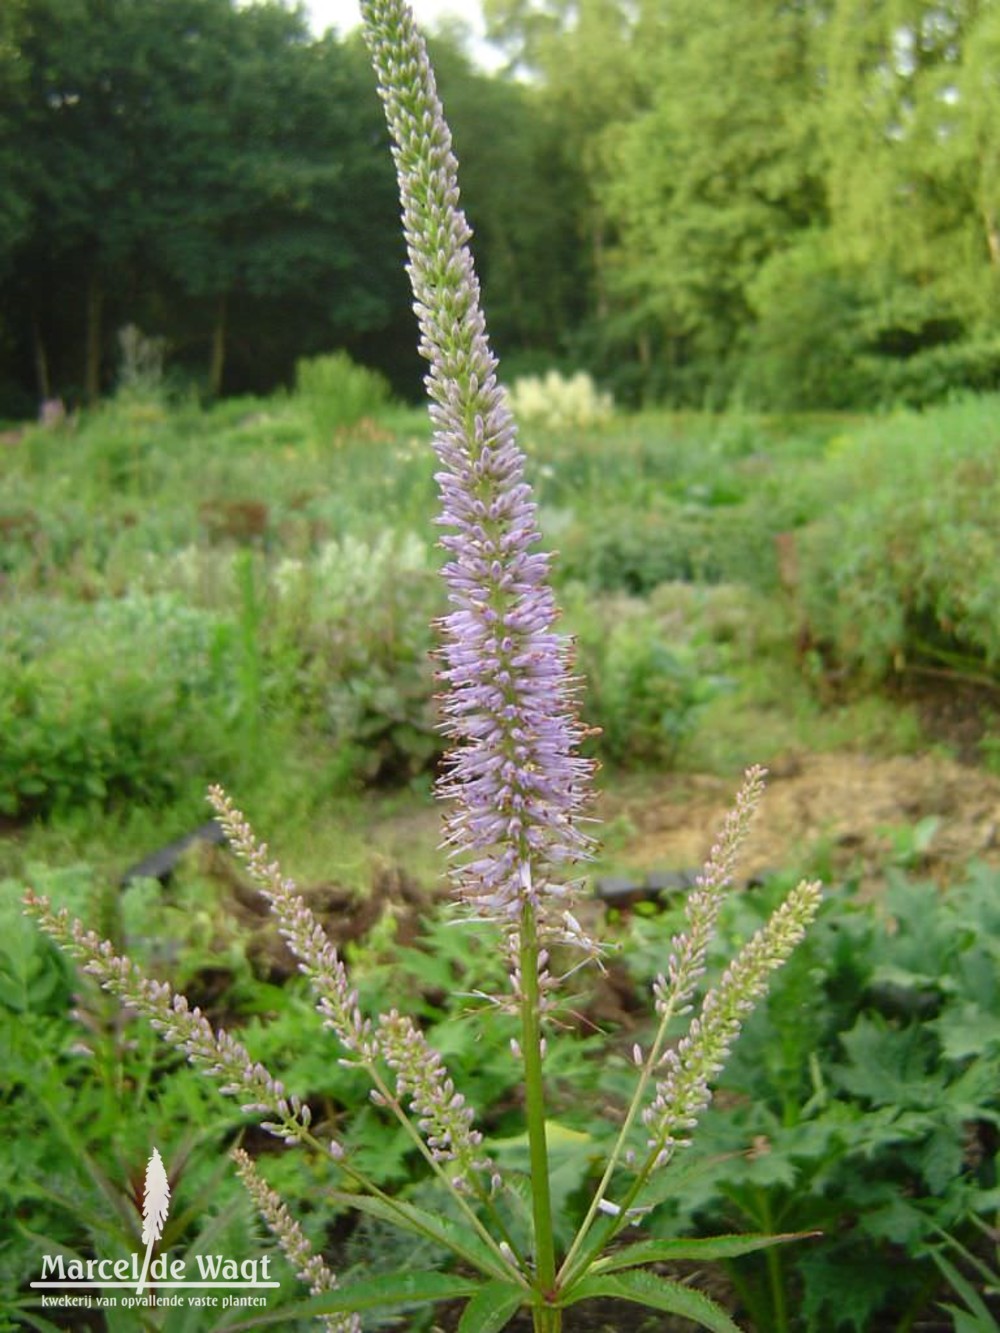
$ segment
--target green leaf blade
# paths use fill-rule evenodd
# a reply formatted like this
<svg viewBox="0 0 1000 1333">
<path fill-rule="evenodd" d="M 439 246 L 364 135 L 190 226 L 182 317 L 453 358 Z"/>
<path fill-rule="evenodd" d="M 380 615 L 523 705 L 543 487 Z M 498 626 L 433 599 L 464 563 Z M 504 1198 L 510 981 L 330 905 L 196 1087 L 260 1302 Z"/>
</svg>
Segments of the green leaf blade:
<svg viewBox="0 0 1000 1333">
<path fill-rule="evenodd" d="M 654 1309 L 682 1316 L 715 1333 L 742 1333 L 739 1328 L 722 1308 L 701 1292 L 674 1281 L 640 1270 L 615 1274 L 591 1276 L 574 1285 L 567 1294 L 566 1306 L 585 1300 L 602 1297 L 638 1303 Z"/>
<path fill-rule="evenodd" d="M 469 1227 L 460 1227 L 448 1218 L 430 1213 L 404 1200 L 388 1200 L 368 1195 L 333 1191 L 330 1196 L 337 1202 L 345 1206 L 367 1214 L 409 1233 L 438 1242 L 483 1274 L 503 1280 L 505 1276 L 503 1263 Z"/>
<path fill-rule="evenodd" d="M 295 1320 L 340 1313 L 352 1313 L 410 1305 L 431 1305 L 443 1301 L 474 1297 L 481 1289 L 481 1284 L 475 1281 L 438 1272 L 422 1273 L 402 1272 L 381 1273 L 359 1281 L 345 1284 L 333 1290 L 297 1303 L 267 1312 L 230 1326 L 235 1329 L 251 1328 L 277 1323 L 288 1325 Z"/>
<path fill-rule="evenodd" d="M 458 1333 L 500 1333 L 524 1302 L 526 1295 L 523 1289 L 510 1282 L 496 1281 L 487 1284 L 471 1299 L 463 1312 L 458 1328 Z"/>
<path fill-rule="evenodd" d="M 655 1262 L 680 1260 L 713 1261 L 736 1257 L 778 1245 L 816 1237 L 821 1232 L 811 1231 L 770 1235 L 753 1233 L 742 1235 L 722 1235 L 702 1239 L 684 1238 L 642 1241 L 625 1247 L 597 1261 L 591 1271 L 595 1273 L 609 1273 Z"/>
</svg>

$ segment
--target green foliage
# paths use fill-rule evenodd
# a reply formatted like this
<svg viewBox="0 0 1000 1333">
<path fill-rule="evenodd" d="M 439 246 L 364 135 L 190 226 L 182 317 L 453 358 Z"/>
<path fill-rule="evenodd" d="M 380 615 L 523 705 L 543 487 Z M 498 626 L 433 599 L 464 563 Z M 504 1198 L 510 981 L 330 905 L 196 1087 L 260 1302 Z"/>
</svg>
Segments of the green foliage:
<svg viewBox="0 0 1000 1333">
<path fill-rule="evenodd" d="M 875 388 L 863 397 L 870 402 L 877 394 L 884 402 L 904 404 L 916 408 L 946 402 L 962 391 L 995 394 L 1000 388 L 1000 341 L 995 337 L 983 337 L 953 342 L 947 342 L 916 351 L 906 359 L 894 360 L 865 356 L 858 359 L 859 371 L 866 374 Z"/>
<path fill-rule="evenodd" d="M 391 168 L 383 148 L 378 109 L 361 53 L 333 40 L 312 41 L 304 14 L 273 2 L 244 8 L 225 0 L 190 0 L 162 15 L 118 0 L 102 5 L 54 0 L 27 0 L 6 10 L 0 84 L 0 157 L 21 149 L 8 226 L 0 225 L 0 273 L 15 264 L 19 282 L 8 280 L 3 293 L 24 330 L 14 347 L 26 366 L 22 376 L 38 397 L 84 393 L 91 402 L 113 381 L 114 327 L 134 323 L 168 342 L 168 356 L 212 391 L 260 379 L 259 362 L 267 362 L 266 387 L 289 377 L 296 356 L 315 348 L 359 338 L 404 309 Z"/>
<path fill-rule="evenodd" d="M 462 202 L 474 231 L 478 273 L 489 318 L 492 339 L 499 350 L 505 375 L 512 370 L 511 358 L 535 356 L 546 370 L 562 355 L 572 353 L 573 331 L 586 311 L 587 294 L 585 239 L 575 220 L 583 204 L 585 187 L 579 155 L 564 118 L 538 89 L 517 80 L 487 76 L 449 42 L 437 36 L 428 45 L 462 169 Z M 557 258 L 552 240 L 558 236 Z"/>
<path fill-rule="evenodd" d="M 851 885 L 831 894 L 805 944 L 778 977 L 764 1006 L 747 1025 L 674 1197 L 667 1234 L 736 1226 L 768 1230 L 822 1230 L 823 1236 L 806 1246 L 735 1262 L 732 1275 L 756 1327 L 769 1329 L 861 1333 L 893 1315 L 899 1328 L 934 1304 L 942 1232 L 953 1238 L 966 1282 L 981 1289 L 982 1224 L 988 1224 L 1000 1203 L 996 1142 L 1000 1121 L 1000 1001 L 996 872 L 981 866 L 948 890 L 893 874 L 883 903 L 860 900 Z M 726 930 L 743 932 L 765 918 L 772 895 L 757 891 L 734 900 Z M 643 938 L 652 927 L 636 923 Z"/>
<path fill-rule="evenodd" d="M 228 1169 L 222 1145 L 239 1123 L 200 1076 L 166 1053 L 148 1030 L 127 1019 L 95 986 L 70 971 L 41 935 L 28 929 L 19 907 L 23 886 L 9 880 L 0 885 L 0 1054 L 5 1069 L 0 1101 L 7 1140 L 18 1145 L 0 1161 L 0 1228 L 5 1236 L 0 1256 L 0 1306 L 32 1327 L 47 1327 L 36 1314 L 38 1297 L 26 1284 L 39 1276 L 42 1253 L 123 1258 L 139 1247 L 142 1218 L 134 1199 L 152 1140 L 175 1163 L 174 1206 L 163 1238 L 180 1256 L 198 1249 L 231 1247 L 234 1253 L 252 1252 L 259 1245 L 247 1202 Z M 203 1312 L 176 1312 L 164 1326 L 168 1333 L 192 1333 L 207 1326 Z M 111 1333 L 129 1333 L 139 1325 L 133 1315 L 110 1315 Z M 78 875 L 77 891 L 88 893 Z"/>
<path fill-rule="evenodd" d="M 714 0 L 708 5 L 652 9 L 647 33 L 641 18 L 632 31 L 636 49 L 645 38 L 646 58 L 634 57 L 644 76 L 635 110 L 605 135 L 607 169 L 598 189 L 617 239 L 608 278 L 620 314 L 607 333 L 639 349 L 645 374 L 641 392 L 680 401 L 720 404 L 732 393 L 740 333 L 750 321 L 750 287 L 767 259 L 793 242 L 801 229 L 820 218 L 822 191 L 815 139 L 815 48 L 819 6 L 807 4 L 776 14 L 769 4 Z"/>
<path fill-rule="evenodd" d="M 600 728 L 600 752 L 619 765 L 651 764 L 670 765 L 676 761 L 680 747 L 696 727 L 700 708 L 718 691 L 721 682 L 703 669 L 702 657 L 688 640 L 672 641 L 669 621 L 657 620 L 640 604 L 617 597 L 588 605 L 578 589 L 571 621 L 577 639 L 578 665 L 586 686 L 587 723 Z"/>
<path fill-rule="evenodd" d="M 345 428 L 353 426 L 366 417 L 377 417 L 389 403 L 389 384 L 379 373 L 354 363 L 346 352 L 338 352 L 299 361 L 296 366 L 296 391 L 314 425 L 321 443 L 328 444 Z"/>
<path fill-rule="evenodd" d="M 432 702 L 435 687 L 430 655 L 433 644 L 432 619 L 442 610 L 439 583 L 425 546 L 412 534 L 386 534 L 371 544 L 350 539 L 324 544 L 313 563 L 285 560 L 273 570 L 277 601 L 269 648 L 281 673 L 282 704 L 299 713 L 304 723 L 326 732 L 338 751 L 345 771 L 364 781 L 412 778 L 431 764 L 441 749 Z"/>
<path fill-rule="evenodd" d="M 765 584 L 775 557 L 768 544 L 774 533 L 758 521 L 758 506 L 736 506 L 732 493 L 726 494 L 726 482 L 719 482 L 713 493 L 692 496 L 688 503 L 672 503 L 652 494 L 644 512 L 613 502 L 593 510 L 567 530 L 563 538 L 559 574 L 567 580 L 578 580 L 598 591 L 623 591 L 640 597 L 667 581 L 711 584 L 754 576 Z"/>
<path fill-rule="evenodd" d="M 1000 651 L 995 608 L 1000 592 L 997 583 L 1000 555 L 995 517 L 1000 499 L 1000 471 L 994 433 L 995 399 L 962 401 L 929 415 L 899 414 L 839 441 L 821 477 L 828 504 L 802 537 L 802 597 L 812 635 L 841 665 L 879 679 L 912 663 L 929 663 L 968 672 L 996 672 Z"/>
<path fill-rule="evenodd" d="M 42 814 L 125 799 L 158 805 L 178 795 L 187 780 L 206 780 L 224 752 L 225 715 L 232 695 L 232 679 L 226 663 L 226 626 L 218 617 L 186 606 L 174 596 L 136 597 L 84 607 L 34 603 L 2 608 L 4 653 L 0 679 L 0 809 L 13 816 Z"/>
<path fill-rule="evenodd" d="M 846 409 L 872 400 L 877 380 L 876 366 L 862 364 L 858 355 L 863 339 L 862 315 L 863 285 L 837 262 L 828 233 L 816 231 L 805 234 L 796 244 L 771 255 L 748 285 L 747 294 L 755 316 L 739 389 L 745 401 L 781 410 L 810 409 Z M 900 386 L 884 384 L 886 400 L 894 401 Z M 888 380 L 891 367 L 883 373 Z"/>
<path fill-rule="evenodd" d="M 549 3 L 489 0 L 486 20 L 516 69 L 531 71 L 530 81 L 483 73 L 446 33 L 431 45 L 463 169 L 463 201 L 476 234 L 483 288 L 505 374 L 514 367 L 590 369 L 624 401 L 716 406 L 741 401 L 772 409 L 929 404 L 962 390 L 996 390 L 1000 176 L 993 147 L 999 21 L 993 5 L 953 5 L 943 17 L 925 0 L 895 6 L 811 1 L 777 15 L 764 0 L 720 0 L 670 7 L 601 0 Z M 412 350 L 390 164 L 360 42 L 311 37 L 302 15 L 274 3 L 240 7 L 228 0 L 190 0 L 158 23 L 142 5 L 10 0 L 0 30 L 0 271 L 0 389 L 11 410 L 33 415 L 40 397 L 94 395 L 114 385 L 115 329 L 132 323 L 167 343 L 168 374 L 217 392 L 289 384 L 297 361 L 335 345 L 388 374 L 397 392 L 416 394 L 420 371 Z"/>
<path fill-rule="evenodd" d="M 9 598 L 1 603 L 0 770 L 4 808 L 19 817 L 147 802 L 195 807 L 209 775 L 271 786 L 279 751 L 312 768 L 319 792 L 358 783 L 407 782 L 437 763 L 431 621 L 443 611 L 432 544 L 433 462 L 424 419 L 395 408 L 338 431 L 335 452 L 315 449 L 315 426 L 300 395 L 229 402 L 212 409 L 127 396 L 54 431 L 36 427 L 2 455 L 1 555 Z M 627 416 L 583 439 L 539 431 L 531 446 L 545 540 L 558 552 L 553 565 L 590 691 L 588 720 L 604 729 L 595 751 L 618 764 L 676 763 L 681 751 L 700 752 L 703 711 L 729 679 L 782 695 L 796 666 L 794 635 L 808 631 L 816 668 L 849 666 L 878 681 L 902 661 L 978 673 L 995 660 L 992 517 L 995 496 L 989 399 L 861 426 L 835 418 L 776 421 L 754 416 Z M 747 724 L 740 709 L 712 713 L 723 729 Z M 782 566 L 786 547 L 799 564 Z"/>
</svg>

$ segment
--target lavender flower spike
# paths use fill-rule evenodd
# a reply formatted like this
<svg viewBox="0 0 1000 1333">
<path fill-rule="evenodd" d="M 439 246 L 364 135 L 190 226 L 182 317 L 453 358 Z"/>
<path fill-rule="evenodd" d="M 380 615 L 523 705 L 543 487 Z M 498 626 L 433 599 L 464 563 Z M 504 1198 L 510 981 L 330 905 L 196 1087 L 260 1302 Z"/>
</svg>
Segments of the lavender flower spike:
<svg viewBox="0 0 1000 1333">
<path fill-rule="evenodd" d="M 240 1147 L 230 1153 L 241 1179 L 258 1210 L 300 1279 L 307 1283 L 313 1296 L 337 1289 L 337 1278 L 319 1255 L 315 1253 L 301 1228 L 291 1215 L 280 1196 L 268 1186 L 248 1154 Z M 361 1333 L 361 1322 L 357 1314 L 323 1316 L 322 1322 L 328 1333 Z"/>
<path fill-rule="evenodd" d="M 539 539 L 536 508 L 523 477 L 524 460 L 487 339 L 469 241 L 471 233 L 458 202 L 457 165 L 424 45 L 404 0 L 362 0 L 362 14 L 394 147 L 422 355 L 430 362 L 427 384 L 442 504 L 443 545 L 451 557 L 443 570 L 453 610 L 444 618 L 441 678 L 447 686 L 444 730 L 455 742 L 440 793 L 456 802 L 447 820 L 446 840 L 456 857 L 453 875 L 463 898 L 479 912 L 516 933 L 523 910 L 529 907 L 552 933 L 564 933 L 555 905 L 570 889 L 552 879 L 557 867 L 587 857 L 591 845 L 578 824 L 593 765 L 574 753 L 583 733 L 576 716 L 576 684 L 569 672 L 569 641 L 553 632 L 558 612 L 548 582 L 549 556 L 531 550 Z"/>
</svg>

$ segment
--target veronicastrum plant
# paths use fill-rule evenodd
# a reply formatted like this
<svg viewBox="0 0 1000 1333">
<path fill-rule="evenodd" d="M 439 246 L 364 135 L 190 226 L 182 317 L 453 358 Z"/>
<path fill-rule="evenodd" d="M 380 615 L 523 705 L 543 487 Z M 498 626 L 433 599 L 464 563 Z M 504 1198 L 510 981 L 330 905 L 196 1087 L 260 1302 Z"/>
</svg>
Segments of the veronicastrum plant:
<svg viewBox="0 0 1000 1333">
<path fill-rule="evenodd" d="M 239 1175 L 313 1298 L 273 1318 L 314 1315 L 334 1330 L 359 1330 L 364 1310 L 464 1298 L 459 1333 L 487 1333 L 504 1328 L 521 1308 L 530 1309 L 536 1333 L 560 1333 L 566 1308 L 599 1296 L 631 1301 L 730 1333 L 737 1327 L 722 1309 L 697 1291 L 648 1269 L 666 1259 L 730 1257 L 786 1238 L 748 1236 L 689 1242 L 620 1240 L 666 1193 L 663 1172 L 687 1141 L 743 1021 L 818 909 L 819 885 L 801 883 L 704 995 L 678 1041 L 673 1024 L 693 1011 L 719 909 L 763 788 L 763 770 L 751 769 L 687 906 L 687 922 L 653 988 L 658 1025 L 648 1046 L 635 1045 L 636 1087 L 585 1215 L 568 1247 L 557 1253 L 551 1191 L 544 1070 L 546 1025 L 557 1011 L 560 979 L 585 961 L 600 965 L 600 949 L 574 916 L 574 868 L 592 851 L 583 823 L 593 766 L 576 753 L 582 734 L 566 638 L 559 636 L 546 556 L 537 552 L 537 516 L 509 409 L 488 344 L 464 215 L 459 208 L 455 157 L 425 49 L 404 0 L 363 0 L 365 29 L 393 141 L 412 281 L 435 434 L 450 611 L 443 621 L 439 672 L 444 688 L 444 730 L 454 743 L 440 793 L 449 804 L 446 827 L 456 896 L 468 917 L 497 932 L 510 961 L 510 991 L 494 998 L 520 1017 L 513 1055 L 521 1064 L 530 1168 L 528 1187 L 493 1163 L 471 1108 L 415 1021 L 396 1011 L 364 1016 L 341 958 L 310 911 L 225 795 L 214 788 L 210 798 L 234 848 L 264 894 L 315 993 L 321 1020 L 337 1041 L 341 1062 L 367 1072 L 374 1102 L 403 1127 L 451 1204 L 433 1212 L 387 1194 L 365 1175 L 338 1141 L 312 1127 L 310 1110 L 228 1033 L 214 1030 L 198 1009 L 39 896 L 28 894 L 27 910 L 107 988 L 142 1015 L 278 1138 L 324 1151 L 338 1177 L 331 1190 L 338 1201 L 453 1253 L 457 1273 L 402 1273 L 341 1285 L 243 1151 L 235 1153 Z"/>
</svg>

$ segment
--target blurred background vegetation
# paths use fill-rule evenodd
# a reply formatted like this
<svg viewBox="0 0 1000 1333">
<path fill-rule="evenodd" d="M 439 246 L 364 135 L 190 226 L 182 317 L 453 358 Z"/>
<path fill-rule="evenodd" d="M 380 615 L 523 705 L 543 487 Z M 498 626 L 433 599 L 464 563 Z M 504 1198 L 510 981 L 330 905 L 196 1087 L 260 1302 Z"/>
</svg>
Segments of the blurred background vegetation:
<svg viewBox="0 0 1000 1333">
<path fill-rule="evenodd" d="M 511 375 L 537 369 L 589 370 L 621 403 L 827 409 L 935 402 L 957 388 L 1000 388 L 1000 167 L 994 130 L 1000 114 L 1000 14 L 996 4 L 957 0 L 813 0 L 787 7 L 760 0 L 666 4 L 659 0 L 485 0 L 486 25 L 506 64 L 484 74 L 446 31 L 430 44 L 459 154 L 493 337 Z M 313 37 L 303 12 L 270 2 L 238 7 L 230 0 L 187 0 L 166 6 L 115 0 L 6 0 L 0 21 L 0 416 L 34 415 L 39 400 L 92 401 L 114 385 L 118 329 L 130 324 L 163 341 L 170 382 L 217 396 L 291 385 L 296 359 L 339 346 L 383 373 L 406 399 L 420 393 L 391 162 L 361 38 Z"/>
<path fill-rule="evenodd" d="M 683 876 L 704 853 L 742 765 L 763 761 L 775 772 L 763 829 L 726 920 L 717 967 L 797 874 L 820 874 L 829 888 L 822 920 L 747 1033 L 684 1174 L 667 1184 L 657 1232 L 819 1228 L 821 1240 L 728 1264 L 715 1292 L 756 1333 L 995 1333 L 1000 1315 L 1000 926 L 1000 305 L 999 4 L 705 1 L 698 4 L 488 0 L 485 13 L 509 68 L 487 76 L 446 33 L 431 43 L 458 148 L 491 326 L 519 421 L 565 626 L 575 637 L 590 752 L 600 760 L 604 842 L 585 913 L 621 949 L 606 976 L 581 975 L 549 1055 L 559 1210 L 567 1227 L 578 1216 L 650 1015 L 649 989 L 683 909 Z M 341 1272 L 444 1259 L 394 1252 L 390 1238 L 329 1202 L 327 1165 L 281 1151 L 61 958 L 19 915 L 25 885 L 49 893 L 234 1029 L 390 1187 L 437 1207 L 405 1144 L 317 1035 L 295 968 L 228 852 L 197 840 L 150 879 L 127 870 L 204 823 L 206 784 L 221 781 L 270 840 L 341 948 L 367 1007 L 408 1007 L 450 1062 L 500 1157 L 521 1164 L 519 1093 L 504 1018 L 470 1003 L 501 982 L 493 943 L 448 925 L 433 780 L 440 764 L 431 621 L 442 612 L 433 472 L 388 147 L 360 42 L 312 37 L 301 12 L 220 0 L 6 0 L 0 8 L 0 1083 L 0 1318 L 49 1329 L 28 1288 L 43 1252 L 118 1258 L 136 1248 L 138 1183 L 155 1140 L 176 1190 L 169 1247 L 248 1255 L 266 1245 L 223 1154 L 242 1137 Z"/>
</svg>

